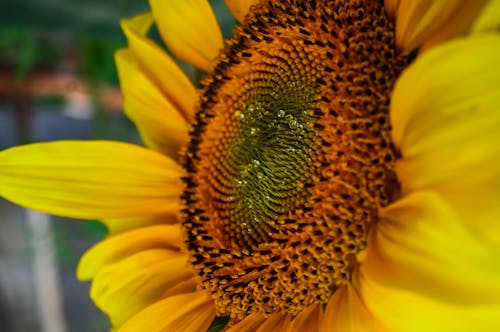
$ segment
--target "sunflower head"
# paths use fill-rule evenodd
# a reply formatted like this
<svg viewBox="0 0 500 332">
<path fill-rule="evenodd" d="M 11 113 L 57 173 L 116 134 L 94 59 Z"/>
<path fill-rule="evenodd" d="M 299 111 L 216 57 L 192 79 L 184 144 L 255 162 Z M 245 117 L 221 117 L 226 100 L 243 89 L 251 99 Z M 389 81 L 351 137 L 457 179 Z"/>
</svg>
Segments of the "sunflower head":
<svg viewBox="0 0 500 332">
<path fill-rule="evenodd" d="M 356 255 L 365 248 L 369 228 L 377 219 L 377 209 L 388 204 L 397 187 L 393 170 L 396 152 L 391 142 L 388 109 L 390 91 L 406 60 L 396 55 L 392 23 L 386 18 L 383 6 L 377 2 L 349 1 L 333 1 L 320 5 L 315 2 L 263 1 L 252 9 L 217 59 L 214 70 L 204 79 L 198 111 L 183 165 L 188 172 L 184 196 L 184 224 L 191 261 L 203 285 L 213 296 L 220 314 L 240 319 L 252 312 L 271 313 L 276 312 L 296 314 L 311 304 L 326 303 L 336 289 L 350 280 L 351 272 L 356 265 Z"/>
</svg>

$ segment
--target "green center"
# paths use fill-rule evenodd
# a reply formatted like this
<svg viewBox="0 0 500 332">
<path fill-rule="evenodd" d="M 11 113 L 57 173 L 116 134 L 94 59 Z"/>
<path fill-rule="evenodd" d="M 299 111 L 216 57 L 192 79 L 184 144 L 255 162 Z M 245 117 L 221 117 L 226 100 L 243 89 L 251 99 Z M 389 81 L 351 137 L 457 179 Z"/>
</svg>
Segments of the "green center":
<svg viewBox="0 0 500 332">
<path fill-rule="evenodd" d="M 226 166 L 232 177 L 232 193 L 228 197 L 230 219 L 240 228 L 247 241 L 258 243 L 269 241 L 276 226 L 275 221 L 304 196 L 308 172 L 313 158 L 315 134 L 312 127 L 310 109 L 314 102 L 315 88 L 303 86 L 292 87 L 267 91 L 256 91 L 248 95 L 243 107 L 234 113 L 234 121 L 237 121 L 236 129 L 237 133 L 230 144 L 226 158 Z"/>
</svg>

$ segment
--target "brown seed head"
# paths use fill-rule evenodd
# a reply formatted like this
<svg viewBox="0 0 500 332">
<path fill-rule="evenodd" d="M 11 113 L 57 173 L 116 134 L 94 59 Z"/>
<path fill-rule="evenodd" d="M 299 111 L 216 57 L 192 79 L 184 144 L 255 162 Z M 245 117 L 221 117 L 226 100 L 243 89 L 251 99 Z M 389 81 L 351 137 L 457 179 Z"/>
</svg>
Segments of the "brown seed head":
<svg viewBox="0 0 500 332">
<path fill-rule="evenodd" d="M 268 314 L 276 312 L 296 314 L 308 305 L 327 302 L 335 290 L 348 282 L 358 253 L 366 247 L 368 229 L 377 219 L 377 209 L 388 204 L 396 187 L 393 170 L 395 154 L 391 141 L 388 106 L 391 89 L 405 62 L 395 54 L 393 24 L 386 18 L 382 1 L 337 0 L 333 1 L 263 1 L 253 8 L 243 24 L 238 27 L 217 60 L 216 68 L 204 79 L 199 108 L 184 162 L 188 174 L 184 196 L 184 226 L 191 263 L 203 286 L 214 298 L 219 314 L 239 319 L 253 312 Z"/>
</svg>

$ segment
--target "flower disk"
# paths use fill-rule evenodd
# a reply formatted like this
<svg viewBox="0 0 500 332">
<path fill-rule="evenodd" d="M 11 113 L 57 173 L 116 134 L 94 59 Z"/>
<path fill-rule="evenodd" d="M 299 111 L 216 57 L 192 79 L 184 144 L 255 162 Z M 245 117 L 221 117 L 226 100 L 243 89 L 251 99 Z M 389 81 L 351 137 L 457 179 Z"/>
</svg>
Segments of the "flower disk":
<svg viewBox="0 0 500 332">
<path fill-rule="evenodd" d="M 393 171 L 395 153 L 391 141 L 388 109 L 390 92 L 397 76 L 404 66 L 405 60 L 396 56 L 392 26 L 385 14 L 382 1 L 263 1 L 256 5 L 236 31 L 218 58 L 213 71 L 204 79 L 199 107 L 183 165 L 188 173 L 184 195 L 184 226 L 191 263 L 203 286 L 213 297 L 220 315 L 228 315 L 237 320 L 255 312 L 296 314 L 311 304 L 326 303 L 336 289 L 348 282 L 358 253 L 366 247 L 368 228 L 377 220 L 377 210 L 388 204 L 397 187 Z"/>
</svg>

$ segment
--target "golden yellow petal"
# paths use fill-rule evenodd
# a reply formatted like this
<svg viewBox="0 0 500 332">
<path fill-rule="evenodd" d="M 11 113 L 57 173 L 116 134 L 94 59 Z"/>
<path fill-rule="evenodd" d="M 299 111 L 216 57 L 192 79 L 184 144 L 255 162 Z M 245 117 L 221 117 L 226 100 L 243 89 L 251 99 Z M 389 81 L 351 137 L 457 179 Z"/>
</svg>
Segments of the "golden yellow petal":
<svg viewBox="0 0 500 332">
<path fill-rule="evenodd" d="M 496 56 L 500 51 L 500 35 L 495 35 L 471 37 L 451 42 L 423 55 L 402 74 L 394 89 L 391 105 L 391 114 L 394 142 L 403 154 L 402 166 L 412 173 L 401 174 L 404 179 L 403 184 L 410 189 L 416 189 L 437 182 L 448 181 L 477 164 L 490 164 L 494 161 L 498 148 L 498 130 L 500 122 L 500 115 L 497 111 L 500 89 L 500 58 Z M 418 169 L 417 164 L 427 162 Z"/>
<path fill-rule="evenodd" d="M 431 48 L 452 38 L 466 35 L 471 29 L 474 23 L 479 19 L 481 14 L 485 7 L 487 0 L 482 0 L 478 1 L 466 1 L 448 20 L 444 25 L 426 38 L 419 52 L 424 52 Z"/>
<path fill-rule="evenodd" d="M 431 39 L 435 39 L 433 43 L 444 40 L 465 32 L 468 30 L 485 4 L 486 0 L 471 1 L 463 0 L 424 0 L 420 1 L 406 0 L 400 0 L 398 10 L 396 16 L 396 42 L 398 46 L 404 53 L 408 53 L 421 45 L 431 41 Z"/>
<path fill-rule="evenodd" d="M 82 280 L 88 280 L 94 277 L 97 272 L 105 266 L 116 262 L 141 251 L 156 248 L 164 248 L 177 251 L 183 246 L 181 226 L 177 225 L 162 225 L 146 227 L 116 235 L 108 238 L 100 242 L 85 253 L 80 261 L 77 272 L 78 278 Z"/>
<path fill-rule="evenodd" d="M 495 331 L 500 329 L 498 314 L 500 307 L 500 251 L 492 249 L 466 229 L 464 221 L 435 193 L 428 191 L 414 193 L 391 205 L 382 211 L 381 219 L 369 240 L 368 251 L 360 269 L 360 293 L 364 302 L 375 317 L 391 330 L 400 331 L 464 331 L 482 330 Z"/>
<path fill-rule="evenodd" d="M 368 310 L 353 285 L 347 285 L 336 290 L 326 307 L 323 319 L 318 330 L 320 332 L 342 331 L 343 332 L 369 332 L 386 331 Z"/>
<path fill-rule="evenodd" d="M 150 3 L 154 17 L 160 33 L 165 43 L 175 56 L 184 61 L 208 72 L 212 67 L 212 61 L 218 54 L 223 45 L 223 38 L 217 21 L 208 1 L 204 0 L 151 0 Z"/>
<path fill-rule="evenodd" d="M 178 218 L 177 213 L 172 213 L 170 214 L 156 215 L 152 216 L 138 217 L 111 219 L 99 220 L 107 227 L 109 235 L 113 235 L 137 228 L 160 224 L 174 224 L 179 222 Z"/>
<path fill-rule="evenodd" d="M 276 313 L 266 318 L 262 323 L 255 331 L 258 332 L 269 332 L 267 331 L 283 332 L 287 331 L 290 325 L 291 319 L 289 315 L 284 315 Z"/>
<path fill-rule="evenodd" d="M 158 249 L 151 249 L 136 253 L 117 262 L 106 266 L 98 272 L 93 281 L 90 294 L 97 306 L 109 316 L 114 327 L 119 326 L 132 316 L 141 310 L 159 300 L 167 290 L 194 276 L 187 265 L 188 257 L 176 250 Z"/>
<path fill-rule="evenodd" d="M 178 197 L 182 189 L 180 178 L 183 173 L 181 168 L 172 160 L 160 154 L 132 144 L 103 141 L 62 141 L 19 146 L 0 152 L 0 195 L 17 204 L 56 215 L 87 219 L 114 218 L 165 214 L 179 209 Z"/>
<path fill-rule="evenodd" d="M 188 133 L 187 124 L 185 120 L 179 112 L 165 97 L 165 96 L 151 80 L 146 73 L 142 71 L 136 58 L 130 50 L 126 49 L 122 49 L 116 53 L 115 59 L 120 79 L 121 89 L 124 95 L 124 111 L 128 116 L 136 125 L 145 144 L 155 150 L 170 156 L 173 158 L 178 158 L 179 149 L 187 144 L 188 138 Z"/>
<path fill-rule="evenodd" d="M 206 331 L 215 317 L 215 307 L 212 300 L 207 297 L 203 290 L 193 293 L 183 294 L 166 298 L 148 307 L 133 317 L 117 330 L 117 332 L 136 332 L 140 331 L 157 332 L 182 331 Z"/>
<path fill-rule="evenodd" d="M 404 193 L 426 188 L 439 191 L 443 196 L 461 215 L 468 223 L 468 227 L 493 245 L 500 247 L 500 237 L 496 236 L 495 230 L 499 230 L 500 206 L 500 145 L 500 113 L 498 109 L 500 98 L 500 49 L 500 35 L 476 35 L 463 39 L 454 41 L 438 47 L 422 55 L 403 74 L 397 83 L 392 97 L 391 112 L 394 142 L 401 151 L 402 159 L 397 162 L 396 169 Z"/>
<path fill-rule="evenodd" d="M 500 0 L 490 0 L 483 10 L 481 11 L 480 15 L 473 25 L 471 29 L 472 33 L 480 33 L 487 32 L 500 31 Z"/>
<path fill-rule="evenodd" d="M 163 49 L 146 36 L 153 22 L 151 13 L 146 14 L 138 15 L 130 19 L 122 19 L 121 25 L 127 38 L 129 50 L 133 55 L 134 61 L 139 68 L 138 70 L 150 81 L 149 85 L 155 85 L 155 90 L 159 90 L 168 101 L 186 120 L 191 120 L 194 114 L 195 105 L 197 98 L 196 90 L 190 80 L 174 61 L 167 55 Z M 120 75 L 121 84 L 135 84 L 132 82 L 126 82 L 130 79 L 126 76 Z"/>
<path fill-rule="evenodd" d="M 198 283 L 195 277 L 193 276 L 194 277 L 184 281 L 169 289 L 166 293 L 162 294 L 161 299 L 182 294 L 190 293 L 195 292 L 198 286 Z"/>
<path fill-rule="evenodd" d="M 372 310 L 379 320 L 383 321 L 388 327 L 387 331 L 398 331 L 411 332 L 434 331 L 438 332 L 443 331 L 463 332 L 478 331 L 496 331 L 500 329 L 498 317 L 500 306 L 496 305 L 481 305 L 462 306 L 451 303 L 436 302 L 417 293 L 400 289 L 393 288 L 386 284 L 374 283 L 370 280 L 362 278 L 364 300 Z"/>
<path fill-rule="evenodd" d="M 397 11 L 399 6 L 400 0 L 385 0 L 384 3 L 387 15 L 392 19 L 394 19 L 396 16 Z"/>
<path fill-rule="evenodd" d="M 497 172 L 495 176 L 480 182 L 472 183 L 464 183 L 464 186 L 459 180 L 455 186 L 447 186 L 446 190 L 440 190 L 446 200 L 462 217 L 469 231 L 477 237 L 481 239 L 484 244 L 496 249 L 500 251 L 500 223 L 497 221 L 500 220 L 500 207 L 498 203 L 500 200 L 500 176 Z"/>
<path fill-rule="evenodd" d="M 227 6 L 233 15 L 239 22 L 243 22 L 244 18 L 248 12 L 250 8 L 251 5 L 257 2 L 256 0 L 225 0 L 225 2 Z"/>
<path fill-rule="evenodd" d="M 437 193 L 430 191 L 420 191 L 411 194 L 396 202 L 381 211 L 381 219 L 369 240 L 369 245 L 362 267 L 363 271 L 372 279 L 424 295 L 434 299 L 466 305 L 496 303 L 500 304 L 500 249 L 493 249 L 467 229 L 467 221 L 462 219 L 452 207 Z"/>
<path fill-rule="evenodd" d="M 250 315 L 246 317 L 242 320 L 228 329 L 223 332 L 254 332 L 266 319 L 263 315 L 259 314 L 250 314 Z"/>
<path fill-rule="evenodd" d="M 321 322 L 323 318 L 323 304 L 316 304 L 318 305 L 313 305 L 306 308 L 295 317 L 294 318 L 287 331 L 291 332 L 314 331 L 319 331 L 319 327 Z"/>
</svg>

